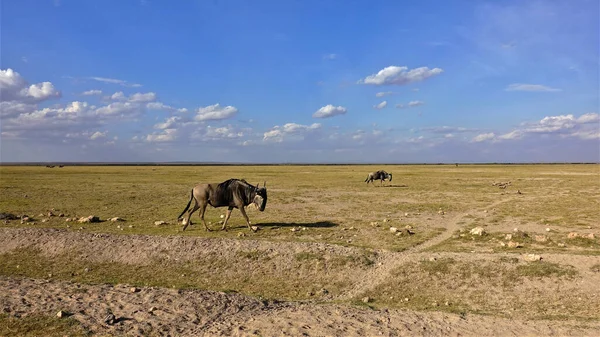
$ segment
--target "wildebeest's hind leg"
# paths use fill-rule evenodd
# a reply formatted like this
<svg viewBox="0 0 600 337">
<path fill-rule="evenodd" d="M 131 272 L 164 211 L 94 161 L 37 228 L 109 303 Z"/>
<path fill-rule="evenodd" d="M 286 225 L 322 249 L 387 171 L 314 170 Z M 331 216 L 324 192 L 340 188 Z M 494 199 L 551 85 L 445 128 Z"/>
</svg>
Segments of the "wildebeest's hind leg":
<svg viewBox="0 0 600 337">
<path fill-rule="evenodd" d="M 227 211 L 226 214 L 221 230 L 226 230 L 226 226 L 231 214 L 233 207 L 231 206 L 229 206 Z"/>
<path fill-rule="evenodd" d="M 200 210 L 199 215 L 203 224 L 204 224 L 205 228 L 207 231 L 211 231 L 212 230 L 208 227 L 204 218 L 204 216 L 207 205 L 206 201 L 199 206 L 198 207 Z"/>
<path fill-rule="evenodd" d="M 249 219 L 245 211 L 244 207 L 242 207 L 241 206 L 240 211 L 244 217 L 246 221 L 248 228 L 254 231 L 251 226 L 250 223 Z"/>
<path fill-rule="evenodd" d="M 190 209 L 184 217 L 183 220 L 183 224 L 184 226 L 182 230 L 183 232 L 191 223 L 191 216 L 194 212 L 200 208 L 197 202 L 195 200 L 194 207 Z"/>
</svg>

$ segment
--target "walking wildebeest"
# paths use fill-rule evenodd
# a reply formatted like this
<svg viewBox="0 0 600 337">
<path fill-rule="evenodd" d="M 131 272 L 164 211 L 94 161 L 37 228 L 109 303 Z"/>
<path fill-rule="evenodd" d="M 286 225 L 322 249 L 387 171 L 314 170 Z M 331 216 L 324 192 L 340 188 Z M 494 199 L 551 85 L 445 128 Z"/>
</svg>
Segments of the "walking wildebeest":
<svg viewBox="0 0 600 337">
<path fill-rule="evenodd" d="M 222 230 L 226 230 L 226 226 L 231 214 L 232 208 L 238 208 L 244 217 L 246 221 L 248 228 L 252 229 L 244 207 L 253 204 L 262 212 L 265 208 L 267 201 L 266 181 L 261 188 L 258 184 L 254 186 L 241 179 L 230 179 L 221 183 L 199 184 L 192 189 L 190 199 L 186 207 L 178 217 L 178 221 L 182 219 L 183 214 L 187 212 L 186 216 L 183 219 L 184 231 L 191 222 L 190 217 L 196 210 L 200 209 L 200 217 L 207 231 L 211 231 L 204 219 L 204 213 L 208 204 L 214 207 L 228 207 L 227 213 L 222 226 Z M 195 205 L 190 208 L 193 199 Z"/>
<path fill-rule="evenodd" d="M 392 174 L 387 172 L 383 170 L 379 170 L 379 171 L 369 173 L 368 178 L 364 181 L 368 184 L 370 181 L 374 184 L 373 180 L 380 180 L 382 185 L 384 180 L 388 179 L 391 183 L 392 179 Z"/>
</svg>

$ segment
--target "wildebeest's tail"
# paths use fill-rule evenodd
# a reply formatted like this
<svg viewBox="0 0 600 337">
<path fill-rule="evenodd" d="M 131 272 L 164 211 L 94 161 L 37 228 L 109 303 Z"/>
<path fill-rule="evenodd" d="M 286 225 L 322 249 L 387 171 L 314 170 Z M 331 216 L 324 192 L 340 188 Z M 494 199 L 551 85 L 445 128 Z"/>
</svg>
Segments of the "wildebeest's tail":
<svg viewBox="0 0 600 337">
<path fill-rule="evenodd" d="M 193 197 L 193 188 L 191 191 L 191 195 L 189 200 L 188 203 L 185 208 L 182 212 L 177 218 L 178 220 L 181 219 L 182 215 L 188 210 L 191 204 Z"/>
</svg>

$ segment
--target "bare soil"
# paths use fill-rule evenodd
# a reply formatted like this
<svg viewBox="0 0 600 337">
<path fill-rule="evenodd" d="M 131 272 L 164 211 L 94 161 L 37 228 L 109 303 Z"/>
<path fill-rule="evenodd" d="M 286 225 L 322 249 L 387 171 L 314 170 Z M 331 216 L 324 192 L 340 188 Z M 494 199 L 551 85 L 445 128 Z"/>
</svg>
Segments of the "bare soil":
<svg viewBox="0 0 600 337">
<path fill-rule="evenodd" d="M 596 336 L 600 334 L 600 321 L 593 319 L 530 320 L 517 317 L 504 318 L 496 316 L 396 309 L 374 309 L 367 305 L 359 306 L 339 303 L 354 299 L 388 280 L 392 270 L 404 263 L 430 257 L 459 256 L 460 260 L 494 260 L 491 254 L 428 253 L 424 249 L 443 240 L 453 231 L 451 227 L 445 233 L 419 246 L 401 253 L 380 252 L 373 268 L 354 272 L 346 270 L 338 272 L 354 279 L 352 285 L 343 293 L 306 301 L 282 301 L 266 300 L 241 294 L 191 289 L 173 289 L 162 287 L 137 287 L 133 292 L 130 285 L 85 284 L 53 279 L 33 279 L 25 277 L 0 277 L 0 307 L 4 313 L 16 317 L 39 314 L 54 315 L 60 310 L 69 314 L 94 335 L 150 335 L 263 336 L 391 336 L 408 335 L 431 336 Z M 292 260 L 297 252 L 309 252 L 321 254 L 352 254 L 358 249 L 318 243 L 282 243 L 252 240 L 218 239 L 132 235 L 95 234 L 53 229 L 29 228 L 0 228 L 0 254 L 34 246 L 45 256 L 57 256 L 74 249 L 90 261 L 127 263 L 134 266 L 146 263 L 167 251 L 178 259 L 191 260 L 207 252 L 218 252 L 226 258 L 236 259 L 235 250 L 271 250 L 279 254 L 279 263 Z M 596 301 L 598 274 L 589 270 L 598 258 L 593 256 L 574 256 L 557 254 L 545 257 L 548 261 L 573 264 L 589 282 L 578 278 L 576 287 L 583 293 L 593 294 Z M 115 315 L 116 321 L 113 325 L 104 322 L 108 310 Z"/>
</svg>

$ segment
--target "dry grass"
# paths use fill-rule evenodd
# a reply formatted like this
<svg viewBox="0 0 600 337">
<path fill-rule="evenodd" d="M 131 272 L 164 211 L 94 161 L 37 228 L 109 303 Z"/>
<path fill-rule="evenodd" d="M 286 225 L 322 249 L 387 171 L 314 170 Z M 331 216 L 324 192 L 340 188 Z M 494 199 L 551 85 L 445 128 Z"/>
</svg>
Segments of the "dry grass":
<svg viewBox="0 0 600 337">
<path fill-rule="evenodd" d="M 377 268 L 375 249 L 402 253 L 443 233 L 449 238 L 426 250 L 439 253 L 468 252 L 503 253 L 501 257 L 474 259 L 441 258 L 437 260 L 411 261 L 392 271 L 387 280 L 363 294 L 374 299 L 370 306 L 487 314 L 511 317 L 600 319 L 598 304 L 578 299 L 590 297 L 575 285 L 582 275 L 568 264 L 544 263 L 525 263 L 509 254 L 527 252 L 584 255 L 600 255 L 599 239 L 565 238 L 570 231 L 585 233 L 597 231 L 600 223 L 600 165 L 527 165 L 333 166 L 199 166 L 83 167 L 69 166 L 60 168 L 1 166 L 0 171 L 0 212 L 34 216 L 35 225 L 11 221 L 0 226 L 59 228 L 74 231 L 130 235 L 139 234 L 174 237 L 180 236 L 289 243 L 291 251 L 285 253 L 264 249 L 238 249 L 230 257 L 211 250 L 192 262 L 155 259 L 133 267 L 123 263 L 91 261 L 80 256 L 75 249 L 51 258 L 32 248 L 11 251 L 0 256 L 0 275 L 58 279 L 86 283 L 122 283 L 181 288 L 196 288 L 239 292 L 259 297 L 295 300 L 322 300 L 342 294 L 355 284 L 356 278 L 367 276 Z M 250 221 L 262 228 L 256 234 L 248 231 L 239 212 L 234 210 L 228 231 L 205 231 L 194 214 L 195 225 L 182 232 L 176 218 L 187 203 L 191 187 L 198 182 L 219 182 L 232 177 L 243 178 L 252 183 L 267 182 L 269 198 L 265 213 L 249 208 Z M 126 219 L 121 223 L 77 224 L 45 215 L 52 209 L 69 217 L 96 215 L 104 220 L 116 216 Z M 303 250 L 293 244 L 312 242 L 357 248 L 353 255 L 335 252 L 325 255 Z M 383 168 L 395 176 L 382 187 L 365 186 L 366 173 Z M 529 236 L 517 239 L 525 248 L 510 248 L 500 245 L 516 226 Z M 215 230 L 225 209 L 209 208 L 205 218 Z M 394 235 L 388 228 L 410 226 L 415 235 Z M 468 229 L 483 226 L 489 234 L 482 236 L 471 236 Z M 509 188 L 500 189 L 491 183 L 511 181 Z M 547 235 L 547 242 L 534 241 L 535 235 Z M 596 275 L 599 268 L 596 264 L 585 272 Z M 168 226 L 154 226 L 156 220 L 169 221 Z M 10 322 L 12 318 L 0 317 L 0 322 Z"/>
</svg>

